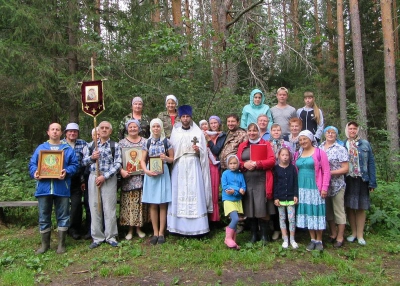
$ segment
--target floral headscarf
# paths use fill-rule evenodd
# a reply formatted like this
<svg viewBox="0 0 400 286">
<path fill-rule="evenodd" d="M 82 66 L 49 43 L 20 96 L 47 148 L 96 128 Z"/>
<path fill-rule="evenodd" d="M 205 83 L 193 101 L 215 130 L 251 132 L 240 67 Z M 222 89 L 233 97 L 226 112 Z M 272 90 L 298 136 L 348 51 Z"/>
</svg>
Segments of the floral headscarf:
<svg viewBox="0 0 400 286">
<path fill-rule="evenodd" d="M 348 131 L 348 127 L 355 124 L 355 122 L 350 122 L 346 124 L 345 132 L 346 136 L 348 139 L 347 143 L 347 147 L 349 155 L 349 170 L 348 174 L 352 177 L 357 177 L 361 176 L 361 172 L 359 164 L 359 154 L 357 146 L 360 139 L 359 134 L 359 127 L 357 127 L 357 133 L 355 138 L 350 138 L 349 135 Z"/>
</svg>

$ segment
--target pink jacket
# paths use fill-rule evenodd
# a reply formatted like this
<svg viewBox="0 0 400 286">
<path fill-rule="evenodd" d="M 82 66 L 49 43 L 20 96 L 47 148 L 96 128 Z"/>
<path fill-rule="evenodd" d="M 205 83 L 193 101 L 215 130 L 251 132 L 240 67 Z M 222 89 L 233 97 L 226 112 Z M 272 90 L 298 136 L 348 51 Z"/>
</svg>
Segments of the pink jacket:
<svg viewBox="0 0 400 286">
<path fill-rule="evenodd" d="M 314 163 L 315 173 L 316 179 L 316 183 L 319 191 L 328 191 L 328 189 L 330 182 L 331 175 L 330 174 L 330 168 L 328 158 L 325 152 L 319 148 L 315 148 L 315 150 L 312 156 Z M 298 158 L 299 156 L 299 152 L 296 152 L 294 158 L 294 163 Z"/>
</svg>

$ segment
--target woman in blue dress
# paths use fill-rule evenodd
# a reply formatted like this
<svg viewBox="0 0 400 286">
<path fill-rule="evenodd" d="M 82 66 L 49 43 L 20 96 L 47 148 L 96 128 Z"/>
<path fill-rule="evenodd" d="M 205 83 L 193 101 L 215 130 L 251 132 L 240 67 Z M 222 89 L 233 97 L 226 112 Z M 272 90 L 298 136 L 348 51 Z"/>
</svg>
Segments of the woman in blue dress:
<svg viewBox="0 0 400 286">
<path fill-rule="evenodd" d="M 164 235 L 166 229 L 167 205 L 172 199 L 172 195 L 170 175 L 167 163 L 173 163 L 174 154 L 171 143 L 169 141 L 165 136 L 162 122 L 159 118 L 155 118 L 150 123 L 150 127 L 151 133 L 149 138 L 143 146 L 141 165 L 145 173 L 143 189 L 143 197 L 142 202 L 150 204 L 150 216 L 153 228 L 153 235 L 150 240 L 151 245 L 162 244 L 166 241 Z M 163 173 L 161 173 L 150 170 L 148 159 L 153 157 L 159 157 L 163 163 Z"/>
<path fill-rule="evenodd" d="M 316 147 L 316 142 L 312 133 L 308 129 L 299 133 L 299 141 L 301 148 L 295 155 L 298 172 L 299 203 L 296 218 L 298 228 L 308 228 L 311 240 L 306 249 L 308 251 L 316 250 L 323 251 L 322 238 L 322 233 L 326 226 L 325 209 L 325 201 L 330 181 L 330 171 L 329 162 L 326 153 L 322 150 Z"/>
</svg>

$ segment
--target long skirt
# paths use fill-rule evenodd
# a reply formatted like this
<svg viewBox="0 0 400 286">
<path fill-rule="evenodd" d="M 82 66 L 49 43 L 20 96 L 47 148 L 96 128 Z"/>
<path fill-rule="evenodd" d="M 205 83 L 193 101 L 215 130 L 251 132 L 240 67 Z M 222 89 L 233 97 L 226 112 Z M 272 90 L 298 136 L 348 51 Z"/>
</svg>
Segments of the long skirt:
<svg viewBox="0 0 400 286">
<path fill-rule="evenodd" d="M 218 165 L 214 165 L 210 163 L 210 173 L 211 179 L 212 195 L 213 209 L 213 213 L 209 213 L 209 220 L 212 221 L 219 221 L 220 219 L 219 206 L 219 194 L 220 178 L 220 174 L 219 170 Z"/>
<path fill-rule="evenodd" d="M 141 227 L 149 221 L 148 205 L 141 202 L 142 198 L 142 189 L 136 189 L 128 192 L 124 191 L 121 192 L 120 215 L 120 225 L 129 226 L 136 226 Z"/>
<path fill-rule="evenodd" d="M 346 188 L 344 198 L 345 206 L 351 209 L 358 210 L 368 210 L 370 207 L 370 197 L 368 185 L 368 182 L 364 182 L 361 177 L 356 177 L 356 178 L 348 176 L 346 179 Z"/>
<path fill-rule="evenodd" d="M 325 205 L 325 200 L 321 196 L 317 187 L 316 183 L 313 158 L 311 156 L 304 158 L 300 157 L 296 163 L 299 171 L 298 175 L 299 197 L 299 202 L 297 210 L 296 222 L 296 226 L 300 228 L 307 228 L 311 230 L 323 230 L 326 228 Z"/>
</svg>

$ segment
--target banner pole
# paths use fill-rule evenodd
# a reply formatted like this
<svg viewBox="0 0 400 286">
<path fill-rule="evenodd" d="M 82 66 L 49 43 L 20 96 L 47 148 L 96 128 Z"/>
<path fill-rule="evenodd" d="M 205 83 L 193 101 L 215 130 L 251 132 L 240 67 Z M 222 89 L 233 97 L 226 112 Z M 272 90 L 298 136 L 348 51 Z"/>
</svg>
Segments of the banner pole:
<svg viewBox="0 0 400 286">
<path fill-rule="evenodd" d="M 101 191 L 100 186 L 97 186 L 96 184 L 97 189 L 98 203 L 98 213 L 101 214 L 102 212 L 102 208 Z M 98 149 L 97 140 L 97 123 L 96 116 L 93 117 L 94 121 L 94 127 L 96 134 L 96 138 L 94 141 L 94 150 L 96 150 Z M 96 160 L 95 170 L 96 174 L 96 178 L 98 178 L 100 176 L 99 165 L 99 160 Z M 92 56 L 91 58 L 91 67 L 92 81 L 94 81 L 94 60 Z"/>
</svg>

